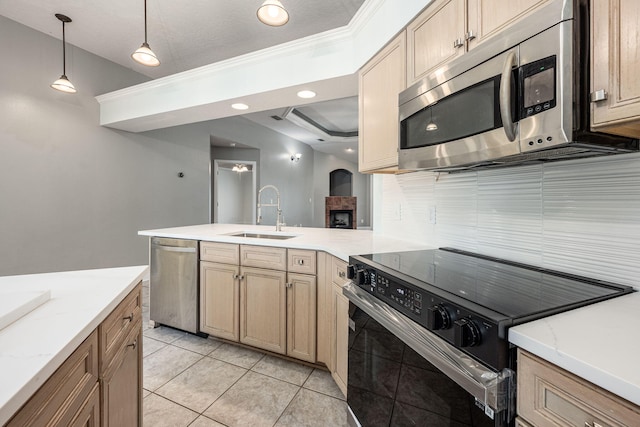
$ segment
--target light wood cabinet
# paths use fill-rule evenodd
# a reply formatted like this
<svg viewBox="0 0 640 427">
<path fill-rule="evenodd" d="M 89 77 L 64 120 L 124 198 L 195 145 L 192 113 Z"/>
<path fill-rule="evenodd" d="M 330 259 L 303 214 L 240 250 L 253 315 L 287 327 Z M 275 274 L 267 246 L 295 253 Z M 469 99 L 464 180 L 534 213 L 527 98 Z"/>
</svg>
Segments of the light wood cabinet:
<svg viewBox="0 0 640 427">
<path fill-rule="evenodd" d="M 240 275 L 240 267 L 236 264 L 225 264 L 202 261 L 200 267 L 200 304 L 201 308 L 200 323 L 200 330 L 213 336 L 239 342 L 239 323 L 240 291 L 239 281 Z"/>
<path fill-rule="evenodd" d="M 462 55 L 515 23 L 551 0 L 511 0 L 507 2 L 503 0 L 436 0 L 407 26 L 407 87 L 448 62 Z"/>
<path fill-rule="evenodd" d="M 6 427 L 39 426 L 55 426 L 66 427 L 79 415 L 83 408 L 84 402 L 98 383 L 99 372 L 98 367 L 99 351 L 97 331 L 94 331 L 67 359 L 6 425 Z"/>
<path fill-rule="evenodd" d="M 333 283 L 333 300 L 334 328 L 335 339 L 333 342 L 334 347 L 332 352 L 333 362 L 332 378 L 346 397 L 347 391 L 348 355 L 349 323 L 349 301 L 347 297 L 342 294 L 342 287 Z"/>
<path fill-rule="evenodd" d="M 640 407 L 618 397 L 609 392 L 554 365 L 524 351 L 519 348 L 518 353 L 517 397 L 517 412 L 523 426 L 531 425 L 537 427 L 554 426 L 573 427 L 577 426 L 628 427 L 640 425 Z"/>
<path fill-rule="evenodd" d="M 262 246 L 201 242 L 200 283 L 200 306 L 201 330 L 211 335 L 315 363 L 317 347 L 317 256 L 316 251 Z M 217 262 L 204 261 L 203 256 L 208 260 L 217 260 Z"/>
<path fill-rule="evenodd" d="M 594 130 L 601 130 L 611 133 L 636 138 L 640 137 L 640 80 L 637 76 L 637 70 L 640 63 L 640 25 L 640 3 L 636 0 L 591 0 L 591 46 L 592 50 L 591 67 L 592 80 L 591 85 L 591 92 L 602 91 L 606 94 L 606 99 L 591 103 L 591 125 Z"/>
<path fill-rule="evenodd" d="M 141 283 L 139 283 L 107 317 L 66 360 L 14 416 L 5 427 L 32 426 L 62 427 L 123 426 L 142 426 L 142 350 Z"/>
<path fill-rule="evenodd" d="M 398 96 L 400 92 L 406 88 L 406 50 L 405 33 L 404 31 L 367 63 L 359 72 L 359 171 L 364 173 L 371 172 L 392 172 L 397 171 L 398 159 L 399 124 Z"/>
<path fill-rule="evenodd" d="M 142 425 L 142 413 L 141 409 L 142 395 L 142 336 L 141 321 L 137 322 L 131 333 L 123 343 L 113 361 L 105 373 L 101 381 L 102 387 L 102 426 L 131 426 Z"/>
<path fill-rule="evenodd" d="M 342 293 L 342 288 L 347 281 L 346 274 L 347 263 L 335 257 L 331 257 L 329 264 L 331 282 L 328 287 L 329 296 L 328 298 L 331 303 L 330 328 L 331 359 L 328 366 L 334 380 L 345 396 L 347 392 L 347 379 L 348 361 L 349 301 Z"/>
<path fill-rule="evenodd" d="M 288 273 L 287 282 L 287 355 L 303 360 L 311 362 L 316 362 L 317 299 L 317 287 L 316 276 L 296 273 Z"/>
<path fill-rule="evenodd" d="M 317 345 L 316 352 L 316 359 L 318 363 L 324 363 L 331 371 L 331 337 L 332 319 L 331 321 L 332 308 L 331 295 L 332 295 L 331 272 L 331 260 L 333 257 L 324 252 L 317 252 L 317 316 L 316 341 Z"/>
<path fill-rule="evenodd" d="M 287 328 L 286 309 L 286 272 L 259 268 L 242 267 L 241 272 L 242 279 L 240 283 L 240 342 L 249 345 L 282 354 L 286 354 L 286 332 Z"/>
</svg>

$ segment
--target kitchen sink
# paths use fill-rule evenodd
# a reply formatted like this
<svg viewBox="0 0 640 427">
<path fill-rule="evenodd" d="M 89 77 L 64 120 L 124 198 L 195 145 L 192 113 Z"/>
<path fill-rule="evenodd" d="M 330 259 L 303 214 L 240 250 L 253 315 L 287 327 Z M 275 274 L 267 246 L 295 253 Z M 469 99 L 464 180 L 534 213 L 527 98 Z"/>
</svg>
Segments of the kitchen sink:
<svg viewBox="0 0 640 427">
<path fill-rule="evenodd" d="M 236 232 L 228 234 L 230 236 L 239 237 L 254 238 L 265 239 L 284 240 L 299 236 L 298 235 L 284 234 L 270 234 L 266 233 L 244 232 Z"/>
</svg>

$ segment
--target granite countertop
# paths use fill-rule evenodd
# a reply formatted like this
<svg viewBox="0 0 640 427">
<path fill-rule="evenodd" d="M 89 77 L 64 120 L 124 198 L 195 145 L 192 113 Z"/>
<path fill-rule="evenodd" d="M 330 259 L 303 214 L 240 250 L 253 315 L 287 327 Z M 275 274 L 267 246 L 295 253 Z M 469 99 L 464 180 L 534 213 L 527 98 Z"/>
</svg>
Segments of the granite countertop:
<svg viewBox="0 0 640 427">
<path fill-rule="evenodd" d="M 640 291 L 510 328 L 509 339 L 511 343 L 591 382 L 635 404 L 640 406 L 640 365 L 637 361 L 640 354 L 640 339 L 638 339 L 640 328 Z"/>
<path fill-rule="evenodd" d="M 360 230 L 325 228 L 293 227 L 283 227 L 282 232 L 276 232 L 274 225 L 268 226 L 232 224 L 205 224 L 191 226 L 139 231 L 138 235 L 232 243 L 301 249 L 308 249 L 324 251 L 345 261 L 352 255 L 409 250 L 428 249 L 434 249 L 433 245 L 396 239 L 380 236 L 369 230 Z M 270 234 L 291 235 L 297 236 L 284 240 L 230 236 L 229 234 L 245 231 Z"/>
<path fill-rule="evenodd" d="M 13 415 L 20 408 L 126 296 L 147 273 L 148 266 L 127 267 L 0 277 L 0 294 L 50 291 L 51 298 L 32 311 L 0 330 L 0 425 L 4 425 Z"/>
</svg>

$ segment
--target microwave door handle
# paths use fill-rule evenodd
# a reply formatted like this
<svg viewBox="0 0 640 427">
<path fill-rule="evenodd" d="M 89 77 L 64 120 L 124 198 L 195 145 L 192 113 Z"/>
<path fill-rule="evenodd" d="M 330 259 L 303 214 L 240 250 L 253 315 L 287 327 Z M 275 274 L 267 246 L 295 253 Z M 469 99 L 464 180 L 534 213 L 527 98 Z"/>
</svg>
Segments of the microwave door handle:
<svg viewBox="0 0 640 427">
<path fill-rule="evenodd" d="M 512 98 L 511 93 L 512 71 L 513 64 L 515 66 L 516 54 L 514 50 L 507 55 L 502 72 L 499 93 L 500 112 L 504 130 L 509 141 L 514 141 L 516 137 L 517 123 L 514 123 L 512 117 Z"/>
</svg>

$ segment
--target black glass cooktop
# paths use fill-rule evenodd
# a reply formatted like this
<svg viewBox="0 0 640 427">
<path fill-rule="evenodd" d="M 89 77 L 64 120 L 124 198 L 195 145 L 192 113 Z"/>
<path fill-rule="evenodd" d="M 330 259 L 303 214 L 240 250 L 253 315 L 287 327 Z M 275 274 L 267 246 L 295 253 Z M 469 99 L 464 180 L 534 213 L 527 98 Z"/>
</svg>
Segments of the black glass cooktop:
<svg viewBox="0 0 640 427">
<path fill-rule="evenodd" d="M 415 279 L 412 283 L 425 286 L 434 286 L 511 318 L 516 318 L 565 307 L 569 308 L 593 301 L 597 301 L 632 291 L 629 287 L 572 275 L 447 248 L 440 249 L 373 254 L 359 256 L 372 261 L 373 268 L 377 264 Z"/>
</svg>

